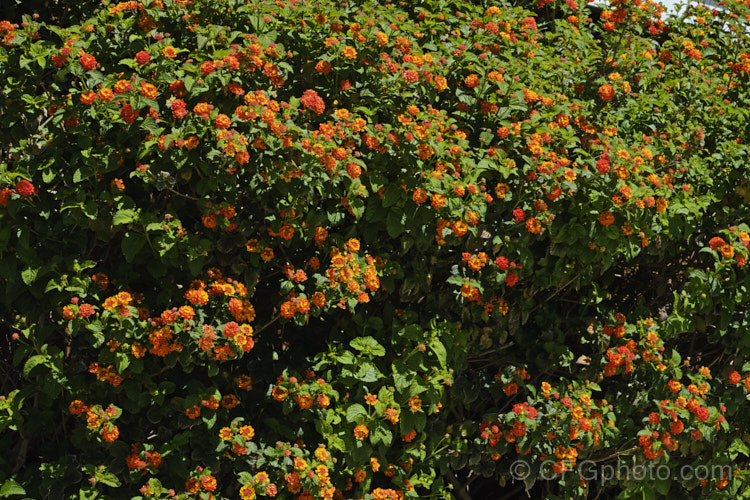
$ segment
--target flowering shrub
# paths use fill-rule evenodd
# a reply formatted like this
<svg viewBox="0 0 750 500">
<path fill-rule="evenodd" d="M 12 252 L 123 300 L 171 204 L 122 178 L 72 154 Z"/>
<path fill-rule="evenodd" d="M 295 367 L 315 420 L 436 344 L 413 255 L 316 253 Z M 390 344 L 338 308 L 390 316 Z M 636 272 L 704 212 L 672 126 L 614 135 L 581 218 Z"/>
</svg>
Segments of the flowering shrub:
<svg viewBox="0 0 750 500">
<path fill-rule="evenodd" d="M 0 497 L 61 498 L 293 498 L 356 499 L 545 497 L 734 497 L 748 495 L 750 332 L 748 119 L 750 60 L 747 1 L 727 0 L 720 10 L 697 5 L 668 20 L 657 3 L 616 0 L 594 11 L 580 0 L 477 4 L 428 0 L 398 4 L 282 1 L 135 0 L 123 2 L 51 2 L 47 12 L 0 21 L 0 294 L 1 318 Z M 645 482 L 623 473 L 603 480 L 590 468 L 615 461 L 660 472 Z M 684 475 L 697 467 L 720 469 L 720 475 Z"/>
</svg>

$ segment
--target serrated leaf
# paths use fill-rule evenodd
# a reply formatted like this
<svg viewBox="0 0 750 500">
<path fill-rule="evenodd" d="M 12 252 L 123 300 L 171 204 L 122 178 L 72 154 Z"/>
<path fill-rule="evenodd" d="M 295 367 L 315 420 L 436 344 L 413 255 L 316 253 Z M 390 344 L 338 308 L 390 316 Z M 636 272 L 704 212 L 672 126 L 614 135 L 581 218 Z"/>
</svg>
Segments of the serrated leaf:
<svg viewBox="0 0 750 500">
<path fill-rule="evenodd" d="M 132 262 L 135 256 L 146 243 L 146 238 L 142 234 L 133 232 L 127 232 L 122 241 L 122 251 L 125 258 L 128 263 Z"/>
<path fill-rule="evenodd" d="M 21 272 L 21 276 L 23 281 L 26 285 L 31 285 L 31 283 L 35 281 L 39 271 L 39 268 L 27 268 Z"/>
<path fill-rule="evenodd" d="M 17 482 L 13 479 L 9 479 L 4 482 L 0 488 L 0 497 L 8 497 L 14 495 L 25 495 L 26 493 L 25 489 Z"/>
<path fill-rule="evenodd" d="M 393 435 L 391 431 L 382 426 L 377 426 L 372 433 L 371 437 L 373 444 L 378 444 L 376 443 L 382 442 L 386 447 L 391 445 L 393 439 Z"/>
<path fill-rule="evenodd" d="M 361 352 L 363 352 L 377 356 L 384 356 L 386 352 L 385 348 L 377 342 L 374 338 L 370 336 L 354 338 L 350 343 L 351 347 Z"/>
<path fill-rule="evenodd" d="M 47 355 L 43 354 L 38 354 L 31 357 L 25 362 L 23 370 L 24 377 L 28 378 L 30 372 L 37 366 L 47 361 Z"/>
<path fill-rule="evenodd" d="M 445 368 L 447 360 L 447 352 L 444 345 L 437 339 L 433 339 L 430 343 L 430 347 L 437 357 L 441 367 Z"/>
<path fill-rule="evenodd" d="M 386 187 L 384 194 L 383 203 L 383 207 L 388 207 L 395 204 L 402 197 L 403 191 L 399 185 L 390 185 Z"/>
<path fill-rule="evenodd" d="M 391 238 L 396 238 L 404 232 L 405 228 L 405 221 L 406 217 L 404 213 L 400 211 L 395 210 L 388 213 L 386 224 L 386 228 L 388 233 Z"/>
<path fill-rule="evenodd" d="M 112 224 L 113 226 L 125 224 L 129 223 L 137 219 L 137 211 L 130 209 L 123 209 L 117 211 L 113 217 Z"/>
<path fill-rule="evenodd" d="M 359 404 L 353 404 L 347 408 L 346 412 L 346 416 L 347 422 L 351 423 L 356 422 L 360 422 L 367 416 L 367 412 L 363 406 Z"/>
<path fill-rule="evenodd" d="M 343 364 L 353 364 L 355 361 L 354 355 L 349 351 L 344 351 L 343 353 L 337 354 L 332 355 L 333 359 L 335 359 L 338 363 Z"/>
<path fill-rule="evenodd" d="M 363 382 L 369 383 L 378 381 L 381 377 L 381 375 L 373 364 L 369 363 L 363 363 L 358 366 L 357 370 L 354 374 L 354 377 Z"/>
</svg>

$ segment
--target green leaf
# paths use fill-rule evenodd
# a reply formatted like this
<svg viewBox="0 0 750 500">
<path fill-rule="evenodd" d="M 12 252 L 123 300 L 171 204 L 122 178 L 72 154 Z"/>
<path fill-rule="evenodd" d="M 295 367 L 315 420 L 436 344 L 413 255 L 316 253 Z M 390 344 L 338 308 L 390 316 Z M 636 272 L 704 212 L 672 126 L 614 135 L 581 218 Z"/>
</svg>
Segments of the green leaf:
<svg viewBox="0 0 750 500">
<path fill-rule="evenodd" d="M 7 479 L 0 488 L 0 497 L 9 497 L 13 495 L 25 495 L 26 493 L 25 489 L 17 482 L 13 479 Z"/>
<path fill-rule="evenodd" d="M 359 198 L 356 198 L 350 201 L 350 207 L 353 213 L 355 218 L 359 219 L 364 215 L 365 209 L 365 204 L 363 200 Z"/>
<path fill-rule="evenodd" d="M 96 474 L 96 478 L 99 482 L 112 487 L 119 487 L 121 483 L 120 482 L 116 475 L 111 472 L 100 473 L 101 472 Z"/>
<path fill-rule="evenodd" d="M 332 358 L 341 364 L 352 364 L 355 362 L 355 358 L 353 354 L 349 351 L 344 351 L 339 354 L 331 354 Z"/>
<path fill-rule="evenodd" d="M 393 439 L 393 435 L 391 431 L 379 424 L 373 431 L 371 435 L 372 444 L 376 444 L 382 442 L 386 447 L 391 445 Z"/>
<path fill-rule="evenodd" d="M 393 376 L 396 390 L 401 393 L 407 390 L 411 385 L 411 377 L 407 376 L 410 372 L 403 362 L 399 360 L 395 360 L 392 366 Z"/>
<path fill-rule="evenodd" d="M 404 193 L 400 186 L 396 184 L 392 184 L 387 186 L 384 193 L 383 204 L 384 207 L 388 207 L 398 202 L 401 198 Z"/>
<path fill-rule="evenodd" d="M 380 373 L 374 365 L 370 363 L 361 363 L 358 367 L 356 372 L 354 373 L 354 377 L 363 382 L 369 383 L 378 381 L 381 377 Z"/>
<path fill-rule="evenodd" d="M 132 262 L 135 256 L 145 244 L 146 240 L 145 236 L 139 233 L 131 232 L 127 232 L 122 241 L 122 251 L 125 258 L 128 263 Z"/>
<path fill-rule="evenodd" d="M 433 339 L 430 343 L 430 347 L 437 357 L 441 367 L 445 368 L 447 359 L 447 353 L 444 345 L 437 339 Z"/>
<path fill-rule="evenodd" d="M 120 373 L 124 373 L 130 363 L 130 359 L 127 353 L 118 352 L 116 355 L 116 359 L 115 363 L 117 371 Z"/>
<path fill-rule="evenodd" d="M 654 481 L 655 488 L 657 492 L 663 495 L 667 495 L 670 488 L 672 482 L 672 478 L 660 479 L 657 478 L 655 482 Z"/>
<path fill-rule="evenodd" d="M 347 422 L 351 423 L 355 422 L 359 423 L 367 416 L 367 412 L 363 406 L 359 404 L 353 404 L 347 408 L 346 412 L 346 416 Z"/>
<path fill-rule="evenodd" d="M 37 366 L 46 362 L 48 357 L 44 354 L 38 354 L 29 358 L 24 365 L 23 371 L 24 377 L 28 378 L 31 371 Z"/>
<path fill-rule="evenodd" d="M 397 210 L 392 210 L 387 217 L 386 224 L 386 228 L 388 233 L 391 238 L 396 238 L 402 234 L 405 229 L 405 225 L 404 225 L 406 218 L 405 214 L 401 211 Z"/>
<path fill-rule="evenodd" d="M 384 356 L 386 352 L 385 348 L 377 342 L 374 338 L 370 336 L 354 338 L 350 343 L 351 347 L 359 351 L 376 356 Z"/>
<path fill-rule="evenodd" d="M 137 211 L 130 209 L 123 209 L 117 211 L 113 217 L 112 224 L 113 226 L 125 224 L 132 222 L 137 219 Z"/>
<path fill-rule="evenodd" d="M 27 285 L 31 285 L 31 283 L 35 281 L 39 271 L 39 268 L 28 268 L 22 271 L 21 275 L 23 282 Z"/>
<path fill-rule="evenodd" d="M 401 432 L 405 434 L 413 429 L 418 432 L 420 432 L 426 427 L 426 415 L 421 411 L 415 413 L 408 410 L 401 413 Z"/>
</svg>

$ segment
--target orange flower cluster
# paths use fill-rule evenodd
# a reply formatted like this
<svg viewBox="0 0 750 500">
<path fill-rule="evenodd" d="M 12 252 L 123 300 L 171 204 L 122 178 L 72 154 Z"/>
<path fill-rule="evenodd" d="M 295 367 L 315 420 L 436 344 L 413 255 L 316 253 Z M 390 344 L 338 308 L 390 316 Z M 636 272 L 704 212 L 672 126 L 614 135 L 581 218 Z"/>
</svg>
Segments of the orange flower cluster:
<svg viewBox="0 0 750 500">
<path fill-rule="evenodd" d="M 135 443 L 131 445 L 131 453 L 126 458 L 126 463 L 129 470 L 136 470 L 134 471 L 145 469 L 150 466 L 155 469 L 161 465 L 162 458 L 160 453 L 156 451 L 141 450 L 141 443 Z"/>
<path fill-rule="evenodd" d="M 231 220 L 236 214 L 234 206 L 230 204 L 223 204 L 217 208 L 213 208 L 212 204 L 208 203 L 206 207 L 209 211 L 202 216 L 202 224 L 209 229 L 213 229 L 219 226 L 219 222 L 221 222 L 221 227 L 225 229 L 225 231 L 232 231 L 236 229 L 238 225 Z"/>
<path fill-rule="evenodd" d="M 399 500 L 400 498 L 399 494 L 395 490 L 391 489 L 375 488 L 370 494 L 374 500 Z"/>
<path fill-rule="evenodd" d="M 105 310 L 112 311 L 117 309 L 120 316 L 130 316 L 127 307 L 133 304 L 133 298 L 130 293 L 123 291 L 114 296 L 109 297 L 103 302 L 102 306 Z"/>
<path fill-rule="evenodd" d="M 489 263 L 489 259 L 488 255 L 484 252 L 480 252 L 474 255 L 468 252 L 463 252 L 462 257 L 463 263 L 473 271 L 480 271 L 483 267 Z"/>
<path fill-rule="evenodd" d="M 312 408 L 314 403 L 323 408 L 328 408 L 331 403 L 330 396 L 333 394 L 330 385 L 325 382 L 323 378 L 317 378 L 314 372 L 307 370 L 304 375 L 305 379 L 300 383 L 296 377 L 292 376 L 287 379 L 282 375 L 278 377 L 272 391 L 272 397 L 277 401 L 282 402 L 291 394 L 292 398 L 297 405 L 299 409 L 304 410 Z"/>
<path fill-rule="evenodd" d="M 88 370 L 90 373 L 95 374 L 99 381 L 106 381 L 114 387 L 118 386 L 122 383 L 123 379 L 116 371 L 113 365 L 105 366 L 107 367 L 100 366 L 98 362 L 94 362 L 89 365 Z"/>
<path fill-rule="evenodd" d="M 80 400 L 75 400 L 69 404 L 69 411 L 73 416 L 81 415 L 85 417 L 88 428 L 93 431 L 97 431 L 97 434 L 106 442 L 113 442 L 119 437 L 119 430 L 117 426 L 112 423 L 119 417 L 120 409 L 112 404 L 108 405 L 107 408 L 103 408 L 99 405 L 89 406 Z"/>
<path fill-rule="evenodd" d="M 633 365 L 632 363 L 635 359 L 637 351 L 635 342 L 631 340 L 626 345 L 615 348 L 609 348 L 606 353 L 606 355 L 608 362 L 605 366 L 605 376 L 609 377 L 615 375 L 620 367 L 624 367 L 624 373 L 630 373 L 633 369 Z"/>
<path fill-rule="evenodd" d="M 185 489 L 188 493 L 199 494 L 202 490 L 208 492 L 209 494 L 216 491 L 218 485 L 215 477 L 203 469 L 203 467 L 197 467 L 190 475 L 185 484 Z M 211 498 L 213 495 L 209 495 Z"/>
<path fill-rule="evenodd" d="M 142 4 L 138 1 L 134 0 L 128 0 L 130 1 L 120 2 L 108 8 L 109 15 L 118 15 L 128 10 L 138 10 L 143 8 Z"/>
<path fill-rule="evenodd" d="M 381 286 L 378 268 L 384 267 L 382 259 L 367 254 L 363 256 L 359 255 L 360 245 L 358 240 L 351 239 L 346 243 L 343 251 L 337 247 L 332 248 L 330 255 L 331 262 L 329 268 L 325 270 L 325 275 L 328 280 L 327 286 L 330 290 L 337 291 L 341 296 L 338 306 L 344 308 L 348 296 L 361 303 L 369 302 L 370 298 L 368 292 L 376 292 Z M 282 304 L 282 316 L 291 317 L 297 312 L 301 312 L 300 307 L 300 301 L 306 301 L 301 304 L 305 314 L 309 308 L 306 298 L 297 298 L 296 305 L 293 298 Z M 321 307 L 327 302 L 325 295 L 317 292 L 312 298 L 314 306 Z"/>
</svg>

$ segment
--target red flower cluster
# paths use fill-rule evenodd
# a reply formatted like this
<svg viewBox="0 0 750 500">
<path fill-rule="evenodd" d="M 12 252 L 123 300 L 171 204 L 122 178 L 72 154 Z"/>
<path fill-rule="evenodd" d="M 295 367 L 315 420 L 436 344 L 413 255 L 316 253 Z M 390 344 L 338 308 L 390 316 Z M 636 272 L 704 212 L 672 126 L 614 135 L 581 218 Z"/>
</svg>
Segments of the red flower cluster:
<svg viewBox="0 0 750 500">
<path fill-rule="evenodd" d="M 21 197 L 26 198 L 37 194 L 37 188 L 33 184 L 26 180 L 21 180 L 16 184 L 15 189 L 16 193 L 20 195 Z"/>
<path fill-rule="evenodd" d="M 325 109 L 325 104 L 322 98 L 318 96 L 317 92 L 313 90 L 306 90 L 303 95 L 300 99 L 300 101 L 304 107 L 310 109 L 318 115 L 322 114 Z"/>
</svg>

